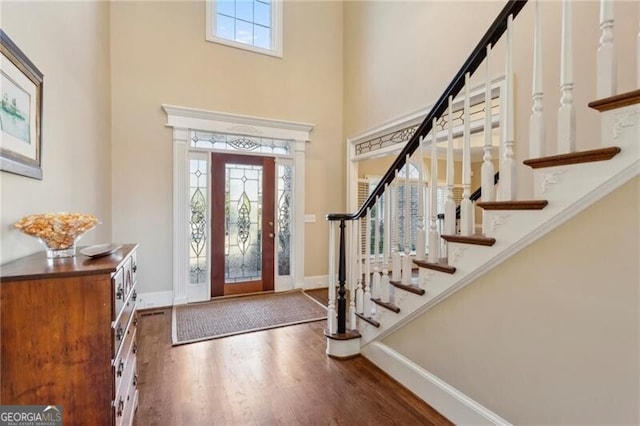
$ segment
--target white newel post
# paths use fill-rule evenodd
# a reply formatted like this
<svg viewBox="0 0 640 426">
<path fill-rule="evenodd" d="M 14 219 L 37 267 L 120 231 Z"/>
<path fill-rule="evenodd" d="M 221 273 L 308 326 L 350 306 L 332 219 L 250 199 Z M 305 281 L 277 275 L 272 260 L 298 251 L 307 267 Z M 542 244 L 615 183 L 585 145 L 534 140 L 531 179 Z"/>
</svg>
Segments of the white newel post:
<svg viewBox="0 0 640 426">
<path fill-rule="evenodd" d="M 500 171 L 500 198 L 504 201 L 511 201 L 516 199 L 516 162 L 514 156 L 515 132 L 515 115 L 513 61 L 513 16 L 509 15 L 507 23 L 506 44 L 506 60 L 504 110 L 503 152 Z"/>
<path fill-rule="evenodd" d="M 418 227 L 416 237 L 416 260 L 424 260 L 426 251 L 425 242 L 426 242 L 425 233 L 425 222 L 424 195 L 424 178 L 425 174 L 424 161 L 424 141 L 422 135 L 420 138 L 420 145 L 418 151 L 419 163 L 418 174 L 419 172 L 418 185 Z"/>
<path fill-rule="evenodd" d="M 437 227 L 437 209 L 438 169 L 437 146 L 437 136 L 436 138 L 437 128 L 436 126 L 437 120 L 433 117 L 431 135 L 431 163 L 430 196 L 430 219 L 429 242 L 429 254 L 428 259 L 430 263 L 438 263 L 440 256 L 440 236 Z"/>
<path fill-rule="evenodd" d="M 533 102 L 532 111 L 530 117 L 530 125 L 529 158 L 535 158 L 543 157 L 545 151 L 544 147 L 545 143 L 543 108 L 543 79 L 542 48 L 541 1 L 536 0 L 535 5 L 534 44 L 533 73 L 533 83 L 532 96 Z"/>
<path fill-rule="evenodd" d="M 383 250 L 382 254 L 383 264 L 383 274 L 381 284 L 381 300 L 386 303 L 388 303 L 390 299 L 390 280 L 388 272 L 388 267 L 390 255 L 391 235 L 391 188 L 388 183 L 385 187 L 384 196 L 383 228 L 384 232 L 383 237 Z"/>
<path fill-rule="evenodd" d="M 562 29 L 561 60 L 561 92 L 560 107 L 558 113 L 558 154 L 570 153 L 575 151 L 575 109 L 573 101 L 573 60 L 572 37 L 572 2 L 568 0 L 563 0 L 562 15 Z"/>
<path fill-rule="evenodd" d="M 456 207 L 453 196 L 454 182 L 454 167 L 453 144 L 452 109 L 452 97 L 449 95 L 448 104 L 448 119 L 447 156 L 446 165 L 447 163 L 446 176 L 447 192 L 445 206 L 444 233 L 446 235 L 456 235 Z"/>
<path fill-rule="evenodd" d="M 330 334 L 333 334 L 337 332 L 337 314 L 335 302 L 336 292 L 336 255 L 335 232 L 335 221 L 329 221 L 329 257 L 328 272 L 329 276 L 328 283 L 328 329 Z"/>
<path fill-rule="evenodd" d="M 174 290 L 173 299 L 173 305 L 186 304 L 188 300 L 187 289 L 189 281 L 189 205 L 189 184 L 188 180 L 189 164 L 188 154 L 189 142 L 189 130 L 185 128 L 173 128 L 173 208 L 174 212 L 173 235 L 173 286 Z"/>
<path fill-rule="evenodd" d="M 470 76 L 468 72 L 465 76 L 464 101 L 464 128 L 463 132 L 462 173 L 463 197 L 460 207 L 460 233 L 464 236 L 471 236 L 474 232 L 473 204 L 470 199 L 471 171 L 470 126 L 470 106 L 469 83 Z"/>
<path fill-rule="evenodd" d="M 616 53 L 613 28 L 614 28 L 614 0 L 600 0 L 600 30 L 601 32 L 597 54 L 597 98 L 603 98 L 615 95 L 617 91 L 617 68 Z"/>
<path fill-rule="evenodd" d="M 491 45 L 489 44 L 486 49 L 486 72 L 485 103 L 484 141 L 484 149 L 483 162 L 481 170 L 481 193 L 483 201 L 495 201 L 495 186 L 494 182 L 495 168 L 493 164 L 492 153 L 492 136 L 491 91 Z"/>
</svg>

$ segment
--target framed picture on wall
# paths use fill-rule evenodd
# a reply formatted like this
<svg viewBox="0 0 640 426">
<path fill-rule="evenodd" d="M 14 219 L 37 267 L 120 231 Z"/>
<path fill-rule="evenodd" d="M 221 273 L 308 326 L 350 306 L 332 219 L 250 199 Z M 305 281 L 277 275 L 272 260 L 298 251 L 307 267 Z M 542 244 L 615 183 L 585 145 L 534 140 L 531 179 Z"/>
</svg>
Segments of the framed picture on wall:
<svg viewBox="0 0 640 426">
<path fill-rule="evenodd" d="M 0 30 L 0 161 L 0 170 L 37 179 L 42 179 L 41 155 L 42 149 L 42 105 L 43 75 L 18 47 L 13 42 L 4 31 Z"/>
</svg>

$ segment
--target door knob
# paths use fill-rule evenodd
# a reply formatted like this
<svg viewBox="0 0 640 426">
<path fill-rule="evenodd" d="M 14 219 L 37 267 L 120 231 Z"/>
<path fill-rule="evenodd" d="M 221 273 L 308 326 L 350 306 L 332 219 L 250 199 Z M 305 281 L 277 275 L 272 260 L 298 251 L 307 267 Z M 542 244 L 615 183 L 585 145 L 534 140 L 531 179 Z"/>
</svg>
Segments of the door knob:
<svg viewBox="0 0 640 426">
<path fill-rule="evenodd" d="M 269 233 L 269 237 L 272 238 L 274 238 L 274 234 L 273 233 Z"/>
</svg>

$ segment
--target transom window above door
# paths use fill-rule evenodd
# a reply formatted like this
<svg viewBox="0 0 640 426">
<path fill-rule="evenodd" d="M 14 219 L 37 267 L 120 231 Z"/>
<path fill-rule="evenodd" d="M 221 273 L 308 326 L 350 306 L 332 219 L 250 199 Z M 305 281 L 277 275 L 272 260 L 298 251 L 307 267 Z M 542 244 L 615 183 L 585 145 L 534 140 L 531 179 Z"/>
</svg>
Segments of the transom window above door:
<svg viewBox="0 0 640 426">
<path fill-rule="evenodd" d="M 206 0 L 207 40 L 272 56 L 282 57 L 282 0 Z"/>
</svg>

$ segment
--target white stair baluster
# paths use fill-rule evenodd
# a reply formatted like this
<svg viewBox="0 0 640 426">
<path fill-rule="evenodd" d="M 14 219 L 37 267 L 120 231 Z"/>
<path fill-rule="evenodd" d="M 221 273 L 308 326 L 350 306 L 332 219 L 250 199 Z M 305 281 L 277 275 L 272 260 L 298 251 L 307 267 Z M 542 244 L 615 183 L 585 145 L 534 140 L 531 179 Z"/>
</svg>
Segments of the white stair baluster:
<svg viewBox="0 0 640 426">
<path fill-rule="evenodd" d="M 545 142 L 543 107 L 543 72 L 542 43 L 541 4 L 540 0 L 536 0 L 535 5 L 534 48 L 533 71 L 533 77 L 532 100 L 533 98 L 532 111 L 530 117 L 530 125 L 529 158 L 535 158 L 543 157 L 545 152 L 544 146 Z"/>
<path fill-rule="evenodd" d="M 374 299 L 380 299 L 381 276 L 381 272 L 378 253 L 379 253 L 379 249 L 380 237 L 379 233 L 380 205 L 380 198 L 377 198 L 375 204 L 375 216 L 372 221 L 374 236 L 373 258 L 374 262 L 374 268 L 372 282 L 372 288 L 371 292 Z"/>
<path fill-rule="evenodd" d="M 357 250 L 357 263 L 356 267 L 357 273 L 357 280 L 358 286 L 356 290 L 356 310 L 359 314 L 363 314 L 364 310 L 364 288 L 363 275 L 362 238 L 362 223 L 361 219 L 357 219 L 357 236 L 358 236 L 356 244 Z"/>
<path fill-rule="evenodd" d="M 504 129 L 502 133 L 503 143 L 503 150 L 500 168 L 500 199 L 503 201 L 511 201 L 516 199 L 516 163 L 514 157 L 515 130 L 514 123 L 515 115 L 513 61 L 513 16 L 509 15 L 507 22 L 506 47 L 505 95 L 503 99 L 504 111 L 503 109 Z"/>
<path fill-rule="evenodd" d="M 356 296 L 355 296 L 357 285 L 357 274 L 356 265 L 357 257 L 354 255 L 356 251 L 355 249 L 356 245 L 357 231 L 357 221 L 350 221 L 350 248 L 352 255 L 349 256 L 350 262 L 349 268 L 350 276 L 349 288 L 350 292 L 349 297 L 349 320 L 350 328 L 353 330 L 357 329 L 356 304 Z"/>
<path fill-rule="evenodd" d="M 507 43 L 505 79 L 505 89 L 503 117 L 504 119 L 504 130 L 502 134 L 502 157 L 500 163 L 500 199 L 503 201 L 511 201 L 516 199 L 516 162 L 514 157 L 515 131 L 515 125 L 514 121 L 515 113 L 515 93 L 513 77 L 513 15 L 509 15 L 507 22 Z"/>
<path fill-rule="evenodd" d="M 429 242 L 429 252 L 428 261 L 431 263 L 438 263 L 440 256 L 440 236 L 437 227 L 437 206 L 438 174 L 437 141 L 437 129 L 436 125 L 437 121 L 435 117 L 432 122 L 432 128 L 431 132 L 432 136 L 431 141 L 431 168 L 430 191 L 430 219 Z"/>
<path fill-rule="evenodd" d="M 614 4 L 613 0 L 600 0 L 600 30 L 601 32 L 597 54 L 597 98 L 603 98 L 615 95 L 617 91 L 617 69 L 616 52 L 613 29 L 614 27 Z"/>
<path fill-rule="evenodd" d="M 400 183 L 398 175 L 398 171 L 396 171 L 394 180 L 395 184 L 395 193 L 392 197 L 392 211 L 394 215 L 392 222 L 394 238 L 392 242 L 392 281 L 401 281 L 401 258 L 399 249 L 400 245 L 399 232 L 399 228 L 402 216 L 402 212 L 399 208 L 399 199 Z"/>
<path fill-rule="evenodd" d="M 329 276 L 328 283 L 328 329 L 330 334 L 333 334 L 337 332 L 337 315 L 335 302 L 336 292 L 336 262 L 335 229 L 335 221 L 329 221 L 329 259 L 328 272 Z"/>
<path fill-rule="evenodd" d="M 481 192 L 483 201 L 495 201 L 495 187 L 494 182 L 495 168 L 493 164 L 492 151 L 492 133 L 491 84 L 491 45 L 489 44 L 486 50 L 486 73 L 487 77 L 485 91 L 485 113 L 484 136 L 484 147 L 483 164 L 481 170 Z"/>
<path fill-rule="evenodd" d="M 426 240 L 425 235 L 425 224 L 426 220 L 424 205 L 424 177 L 425 173 L 424 162 L 424 141 L 422 137 L 420 137 L 420 145 L 418 151 L 419 163 L 418 174 L 419 172 L 418 187 L 418 227 L 416 235 L 416 259 L 420 260 L 424 260 L 426 251 L 425 244 Z"/>
<path fill-rule="evenodd" d="M 404 248 L 403 252 L 404 252 L 401 282 L 406 285 L 410 285 L 411 275 L 411 261 L 410 257 L 411 231 L 410 227 L 411 221 L 411 205 L 410 182 L 410 156 L 407 154 L 405 164 L 404 198 Z"/>
<path fill-rule="evenodd" d="M 463 133 L 462 172 L 463 198 L 461 202 L 460 213 L 460 235 L 467 236 L 474 234 L 474 223 L 473 212 L 474 206 L 470 199 L 471 170 L 470 139 L 470 107 L 469 84 L 470 76 L 468 72 L 465 76 L 464 101 L 464 128 Z"/>
<path fill-rule="evenodd" d="M 640 20 L 638 20 L 638 39 L 636 51 L 636 63 L 637 61 L 636 70 L 636 87 L 640 88 Z"/>
<path fill-rule="evenodd" d="M 386 303 L 388 303 L 390 299 L 390 288 L 388 271 L 388 267 L 390 255 L 391 237 L 391 188 L 388 183 L 385 188 L 383 202 L 384 209 L 383 212 L 383 249 L 382 253 L 383 273 L 381 281 L 381 300 Z"/>
<path fill-rule="evenodd" d="M 561 92 L 560 107 L 558 113 L 558 154 L 570 153 L 575 151 L 575 107 L 573 101 L 573 60 L 572 37 L 572 2 L 568 0 L 563 0 L 562 15 L 562 33 L 561 56 Z"/>
<path fill-rule="evenodd" d="M 372 298 L 370 283 L 371 274 L 370 259 L 371 248 L 370 246 L 371 234 L 370 219 L 371 221 L 370 209 L 367 209 L 366 216 L 366 234 L 364 256 L 365 261 L 364 272 L 364 282 L 365 286 L 364 291 L 364 301 L 363 305 L 364 315 L 369 318 L 372 314 L 372 307 L 371 296 Z"/>
<path fill-rule="evenodd" d="M 449 235 L 456 235 L 456 207 L 453 194 L 454 184 L 454 166 L 453 147 L 452 104 L 452 97 L 449 95 L 448 104 L 448 112 L 447 125 L 448 129 L 447 146 L 447 163 L 446 176 L 447 190 L 445 206 L 444 234 Z"/>
</svg>

